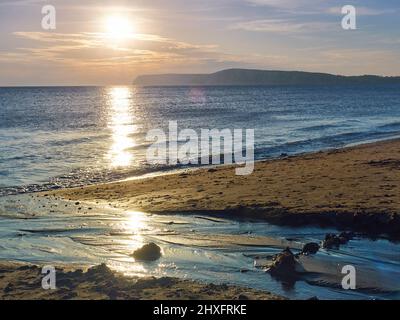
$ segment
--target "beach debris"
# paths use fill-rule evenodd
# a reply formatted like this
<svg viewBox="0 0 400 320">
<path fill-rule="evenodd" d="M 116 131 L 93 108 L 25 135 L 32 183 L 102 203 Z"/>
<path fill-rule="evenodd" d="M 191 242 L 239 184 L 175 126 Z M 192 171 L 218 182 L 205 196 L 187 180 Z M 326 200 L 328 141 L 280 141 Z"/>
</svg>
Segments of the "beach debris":
<svg viewBox="0 0 400 320">
<path fill-rule="evenodd" d="M 273 262 L 266 271 L 271 274 L 271 276 L 279 278 L 285 280 L 290 280 L 296 278 L 297 272 L 297 267 L 298 263 L 295 256 L 289 247 L 280 253 L 276 255 L 272 258 Z"/>
<path fill-rule="evenodd" d="M 154 243 L 150 243 L 145 245 L 139 249 L 135 251 L 132 255 L 136 260 L 147 261 L 153 261 L 158 260 L 161 256 L 161 248 L 157 245 Z"/>
<path fill-rule="evenodd" d="M 320 247 L 321 246 L 317 243 L 312 242 L 310 243 L 305 244 L 301 252 L 301 254 L 307 255 L 311 254 L 315 254 L 319 251 Z"/>
</svg>

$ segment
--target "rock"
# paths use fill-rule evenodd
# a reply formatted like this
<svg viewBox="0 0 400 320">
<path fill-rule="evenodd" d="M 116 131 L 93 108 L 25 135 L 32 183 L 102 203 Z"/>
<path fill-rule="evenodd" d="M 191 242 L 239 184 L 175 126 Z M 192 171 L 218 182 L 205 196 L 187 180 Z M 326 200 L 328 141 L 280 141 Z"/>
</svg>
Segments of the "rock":
<svg viewBox="0 0 400 320">
<path fill-rule="evenodd" d="M 354 233 L 352 232 L 342 232 L 341 234 L 340 232 L 339 238 L 343 238 L 347 240 L 347 242 L 353 239 L 354 237 Z"/>
<path fill-rule="evenodd" d="M 319 300 L 317 296 L 312 296 L 314 297 L 310 297 L 309 299 L 306 300 Z"/>
<path fill-rule="evenodd" d="M 145 261 L 154 261 L 160 258 L 161 256 L 161 249 L 159 246 L 154 243 L 150 243 L 145 245 L 141 248 L 137 250 L 133 253 L 133 257 L 138 260 Z"/>
<path fill-rule="evenodd" d="M 326 249 L 330 249 L 334 248 L 338 249 L 340 247 L 341 241 L 341 240 L 337 235 L 333 234 L 327 234 L 324 241 L 323 242 L 322 247 Z"/>
<path fill-rule="evenodd" d="M 244 294 L 239 294 L 238 299 L 239 300 L 250 300 L 248 296 Z"/>
<path fill-rule="evenodd" d="M 91 276 L 96 275 L 102 276 L 103 277 L 107 276 L 112 277 L 114 277 L 114 275 L 110 268 L 104 263 L 101 264 L 96 266 L 94 266 L 92 267 L 87 270 L 87 275 Z"/>
<path fill-rule="evenodd" d="M 281 278 L 291 278 L 295 277 L 296 273 L 296 266 L 297 262 L 294 255 L 289 248 L 287 248 L 279 254 L 274 256 L 272 265 L 267 269 L 267 272 L 276 277 Z"/>
<path fill-rule="evenodd" d="M 306 255 L 311 254 L 316 254 L 319 250 L 320 248 L 319 244 L 315 243 L 306 243 L 303 248 L 301 253 Z"/>
<path fill-rule="evenodd" d="M 346 244 L 351 240 L 354 238 L 354 233 L 350 232 L 343 232 L 341 233 L 340 233 L 339 237 L 341 244 Z"/>
<path fill-rule="evenodd" d="M 337 249 L 342 245 L 346 244 L 355 237 L 353 232 L 343 232 L 338 235 L 332 234 L 327 234 L 324 241 L 323 242 L 322 247 L 328 249 L 337 248 Z"/>
</svg>

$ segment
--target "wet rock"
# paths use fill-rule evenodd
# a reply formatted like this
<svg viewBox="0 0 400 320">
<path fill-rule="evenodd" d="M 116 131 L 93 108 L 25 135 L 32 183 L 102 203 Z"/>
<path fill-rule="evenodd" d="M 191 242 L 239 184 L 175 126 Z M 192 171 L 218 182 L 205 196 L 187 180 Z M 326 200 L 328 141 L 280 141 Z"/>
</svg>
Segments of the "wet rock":
<svg viewBox="0 0 400 320">
<path fill-rule="evenodd" d="M 341 241 L 341 240 L 337 235 L 333 234 L 328 234 L 325 236 L 325 240 L 323 242 L 322 247 L 326 249 L 330 249 L 334 248 L 338 249 L 340 247 Z"/>
<path fill-rule="evenodd" d="M 238 299 L 239 300 L 250 300 L 248 296 L 245 294 L 239 294 Z"/>
<path fill-rule="evenodd" d="M 315 254 L 319 251 L 320 247 L 321 246 L 317 243 L 312 243 L 314 242 L 305 244 L 301 252 L 301 253 L 306 255 L 311 254 Z"/>
<path fill-rule="evenodd" d="M 292 278 L 296 276 L 296 266 L 297 262 L 294 255 L 288 247 L 278 255 L 274 256 L 272 265 L 267 269 L 267 272 L 274 276 L 279 278 L 288 279 Z"/>
<path fill-rule="evenodd" d="M 339 238 L 341 238 L 346 239 L 346 243 L 354 238 L 354 233 L 352 232 L 342 232 L 341 234 L 340 232 Z"/>
<path fill-rule="evenodd" d="M 101 264 L 93 267 L 92 266 L 89 270 L 88 268 L 87 274 L 90 275 L 99 275 L 106 276 L 106 275 L 110 276 L 114 276 L 113 273 L 109 267 L 104 263 Z"/>
<path fill-rule="evenodd" d="M 348 242 L 354 238 L 354 233 L 352 232 L 343 232 L 338 235 L 332 234 L 327 234 L 322 244 L 323 248 L 330 249 L 334 248 L 338 249 L 341 245 L 347 244 Z"/>
<path fill-rule="evenodd" d="M 141 248 L 135 251 L 132 256 L 136 259 L 138 260 L 147 261 L 154 261 L 160 258 L 161 256 L 161 248 L 157 245 L 154 243 L 150 243 L 145 245 Z"/>
</svg>

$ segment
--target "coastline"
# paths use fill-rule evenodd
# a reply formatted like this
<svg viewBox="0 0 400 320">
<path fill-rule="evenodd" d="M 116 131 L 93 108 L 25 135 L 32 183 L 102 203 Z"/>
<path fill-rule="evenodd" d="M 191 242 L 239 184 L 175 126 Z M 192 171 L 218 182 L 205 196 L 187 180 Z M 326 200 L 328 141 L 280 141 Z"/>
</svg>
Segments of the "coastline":
<svg viewBox="0 0 400 320">
<path fill-rule="evenodd" d="M 40 195 L 59 197 L 69 200 L 111 204 L 123 209 L 140 211 L 159 214 L 195 214 L 224 215 L 234 218 L 258 219 L 277 224 L 298 226 L 315 225 L 336 227 L 340 229 L 349 229 L 373 236 L 384 235 L 396 241 L 400 236 L 400 139 L 395 139 L 330 150 L 275 159 L 256 161 L 253 174 L 246 176 L 235 176 L 234 166 L 219 166 L 215 168 L 198 168 L 184 172 L 122 181 L 77 188 L 40 193 Z"/>
<path fill-rule="evenodd" d="M 105 265 L 100 265 L 85 269 L 57 266 L 57 288 L 53 290 L 43 290 L 41 282 L 44 276 L 41 272 L 41 268 L 35 265 L 7 262 L 0 262 L 0 300 L 121 300 L 240 300 L 283 300 L 283 298 L 268 292 L 234 286 L 209 284 L 192 281 L 166 277 L 162 278 L 141 278 L 127 277 L 112 271 Z"/>
</svg>

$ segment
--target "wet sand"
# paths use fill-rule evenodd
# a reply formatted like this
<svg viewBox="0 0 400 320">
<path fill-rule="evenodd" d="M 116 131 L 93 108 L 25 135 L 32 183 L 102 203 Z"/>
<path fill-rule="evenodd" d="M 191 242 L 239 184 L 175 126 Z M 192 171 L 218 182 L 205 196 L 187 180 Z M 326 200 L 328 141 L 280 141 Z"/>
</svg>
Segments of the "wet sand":
<svg viewBox="0 0 400 320">
<path fill-rule="evenodd" d="M 373 235 L 386 235 L 397 240 L 400 236 L 400 140 L 391 140 L 342 149 L 257 162 L 253 174 L 246 176 L 236 176 L 234 166 L 221 166 L 214 169 L 205 168 L 179 173 L 113 183 L 57 191 L 45 194 L 77 201 L 86 201 L 116 206 L 120 208 L 161 214 L 176 213 L 217 215 L 222 214 L 232 217 L 261 219 L 272 223 L 297 226 L 318 225 L 349 229 Z"/>
<path fill-rule="evenodd" d="M 171 278 L 128 278 L 111 271 L 107 266 L 101 265 L 85 270 L 62 267 L 57 268 L 56 277 L 57 290 L 43 290 L 42 285 L 42 279 L 41 268 L 36 266 L 1 262 L 0 267 L 0 300 L 123 300 L 227 300 L 249 299 L 254 300 L 280 300 L 284 298 L 266 292 L 225 285 L 204 284 L 196 282 Z"/>
</svg>

